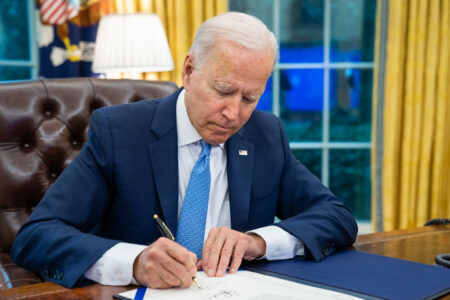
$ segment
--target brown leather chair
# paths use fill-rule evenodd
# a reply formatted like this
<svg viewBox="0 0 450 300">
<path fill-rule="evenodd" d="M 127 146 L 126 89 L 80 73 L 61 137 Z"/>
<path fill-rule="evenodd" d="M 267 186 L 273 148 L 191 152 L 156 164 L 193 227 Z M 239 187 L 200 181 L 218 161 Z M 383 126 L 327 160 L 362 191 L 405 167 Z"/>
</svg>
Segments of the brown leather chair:
<svg viewBox="0 0 450 300">
<path fill-rule="evenodd" d="M 82 145 L 86 139 L 90 116 L 93 111 L 100 107 L 163 97 L 169 95 L 177 89 L 175 83 L 158 81 L 124 80 L 110 80 L 87 78 L 40 80 L 0 84 L 0 290 L 25 285 L 42 282 L 41 278 L 15 265 L 10 258 L 9 252 L 19 228 L 26 222 L 32 211 L 47 190 L 63 170 L 79 152 Z"/>
</svg>

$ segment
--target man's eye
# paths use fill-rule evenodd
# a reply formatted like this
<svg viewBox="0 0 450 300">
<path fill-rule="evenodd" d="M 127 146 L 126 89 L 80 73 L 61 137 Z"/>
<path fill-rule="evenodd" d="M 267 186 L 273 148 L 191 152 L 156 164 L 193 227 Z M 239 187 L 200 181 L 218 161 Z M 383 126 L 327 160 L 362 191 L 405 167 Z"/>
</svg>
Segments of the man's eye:
<svg viewBox="0 0 450 300">
<path fill-rule="evenodd" d="M 250 104 L 255 102 L 255 100 L 253 98 L 243 97 L 243 101 L 246 103 Z"/>
<path fill-rule="evenodd" d="M 217 93 L 221 96 L 228 96 L 230 93 L 229 92 L 219 91 L 218 89 Z"/>
</svg>

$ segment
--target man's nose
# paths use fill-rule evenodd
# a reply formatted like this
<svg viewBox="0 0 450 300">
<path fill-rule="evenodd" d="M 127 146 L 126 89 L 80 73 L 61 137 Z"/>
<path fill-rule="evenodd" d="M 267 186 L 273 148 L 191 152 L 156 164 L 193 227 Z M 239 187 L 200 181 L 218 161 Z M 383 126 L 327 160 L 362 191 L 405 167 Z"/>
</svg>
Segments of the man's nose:
<svg viewBox="0 0 450 300">
<path fill-rule="evenodd" d="M 238 95 L 229 98 L 223 111 L 224 116 L 229 120 L 233 121 L 238 119 L 240 107 L 241 97 Z"/>
</svg>

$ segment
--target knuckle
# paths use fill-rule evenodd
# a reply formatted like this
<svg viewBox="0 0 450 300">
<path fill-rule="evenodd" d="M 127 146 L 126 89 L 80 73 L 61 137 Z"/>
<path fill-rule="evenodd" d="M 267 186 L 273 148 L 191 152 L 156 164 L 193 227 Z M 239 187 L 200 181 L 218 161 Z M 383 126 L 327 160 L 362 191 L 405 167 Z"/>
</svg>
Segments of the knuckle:
<svg viewBox="0 0 450 300">
<path fill-rule="evenodd" d="M 163 237 L 159 238 L 161 239 L 161 243 L 166 247 L 170 246 L 172 242 L 171 240 L 165 237 Z"/>
<path fill-rule="evenodd" d="M 231 256 L 232 252 L 233 254 L 233 249 L 230 247 L 224 247 L 221 252 L 222 256 Z"/>
<path fill-rule="evenodd" d="M 161 257 L 161 252 L 157 249 L 150 249 L 147 254 L 146 256 L 147 256 L 148 261 L 159 260 Z"/>
<path fill-rule="evenodd" d="M 160 237 L 154 242 L 149 250 L 152 251 L 161 251 L 167 248 L 166 239 L 162 237 Z"/>
<path fill-rule="evenodd" d="M 209 232 L 207 237 L 206 242 L 209 242 L 214 239 L 214 238 L 216 234 L 216 228 L 211 228 Z"/>
<path fill-rule="evenodd" d="M 242 257 L 236 256 L 234 256 L 232 260 L 230 265 L 232 266 L 230 267 L 239 267 L 239 265 L 240 265 L 242 261 Z"/>
<path fill-rule="evenodd" d="M 232 260 L 232 264 L 234 264 L 238 266 L 241 264 L 244 254 L 243 252 L 241 253 L 239 253 L 233 256 Z"/>
<path fill-rule="evenodd" d="M 155 264 L 151 261 L 149 261 L 145 264 L 144 269 L 147 273 L 151 273 L 155 268 Z"/>
<path fill-rule="evenodd" d="M 181 253 L 180 252 L 181 256 L 181 258 L 184 262 L 185 261 L 189 260 L 190 256 L 190 252 L 185 248 L 184 247 Z"/>
<path fill-rule="evenodd" d="M 237 242 L 242 243 L 246 243 L 248 242 L 248 238 L 247 235 L 239 232 L 237 236 L 236 237 Z"/>
<path fill-rule="evenodd" d="M 172 241 L 167 238 L 163 237 L 159 237 L 157 241 L 159 245 L 161 248 L 166 249 L 170 247 Z"/>
<path fill-rule="evenodd" d="M 236 249 L 236 251 L 235 251 L 233 256 L 237 259 L 240 260 L 241 260 L 245 253 L 245 250 L 242 248 L 238 248 L 240 249 Z"/>
<path fill-rule="evenodd" d="M 227 227 L 222 226 L 219 230 L 220 234 L 228 234 L 231 230 Z"/>
<path fill-rule="evenodd" d="M 211 247 L 211 243 L 205 243 L 203 247 L 203 251 L 207 251 L 206 252 L 210 251 Z"/>
<path fill-rule="evenodd" d="M 238 251 L 243 253 L 247 251 L 249 247 L 248 248 L 249 244 L 247 242 L 243 242 L 241 245 L 240 244 L 238 248 L 237 246 Z"/>
<path fill-rule="evenodd" d="M 156 241 L 155 243 L 160 244 L 164 244 L 165 240 L 165 238 L 163 237 L 159 237 Z"/>
<path fill-rule="evenodd" d="M 215 245 L 210 248 L 210 252 L 212 255 L 216 255 L 220 253 L 222 249 L 219 246 Z"/>
</svg>

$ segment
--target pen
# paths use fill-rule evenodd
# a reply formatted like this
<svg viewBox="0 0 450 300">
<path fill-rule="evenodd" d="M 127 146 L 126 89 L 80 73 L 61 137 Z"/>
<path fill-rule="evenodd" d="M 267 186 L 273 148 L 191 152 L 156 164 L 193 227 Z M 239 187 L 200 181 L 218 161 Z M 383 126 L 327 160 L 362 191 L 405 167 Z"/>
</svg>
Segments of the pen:
<svg viewBox="0 0 450 300">
<path fill-rule="evenodd" d="M 156 222 L 158 228 L 163 236 L 172 240 L 175 241 L 175 239 L 173 235 L 169 229 L 163 221 L 159 218 L 157 214 L 154 214 L 154 219 Z M 193 276 L 192 279 L 198 288 L 200 289 L 200 286 L 195 276 Z"/>
</svg>

